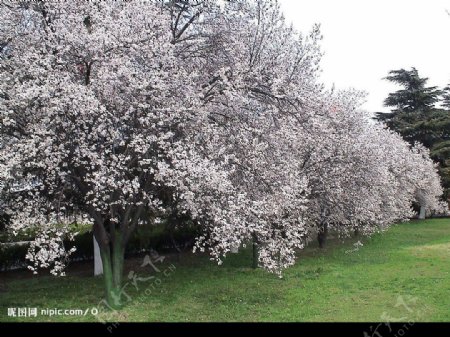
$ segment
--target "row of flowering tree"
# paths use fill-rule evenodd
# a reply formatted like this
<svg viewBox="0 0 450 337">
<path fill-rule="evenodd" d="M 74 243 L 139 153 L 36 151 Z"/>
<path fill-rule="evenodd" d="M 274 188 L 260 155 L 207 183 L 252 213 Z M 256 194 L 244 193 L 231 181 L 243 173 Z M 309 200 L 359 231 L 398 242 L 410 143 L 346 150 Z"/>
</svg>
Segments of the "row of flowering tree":
<svg viewBox="0 0 450 337">
<path fill-rule="evenodd" d="M 439 198 L 442 192 L 436 169 L 425 148 L 419 144 L 411 148 L 398 135 L 371 121 L 369 116 L 358 110 L 363 95 L 355 91 L 327 92 L 318 80 L 321 36 L 318 27 L 314 27 L 309 35 L 303 36 L 286 24 L 275 0 L 155 0 L 150 1 L 54 1 L 0 1 L 0 178 L 5 210 L 10 218 L 9 229 L 14 232 L 34 228 L 38 234 L 28 255 L 33 267 L 51 267 L 54 274 L 63 274 L 65 260 L 70 253 L 61 244 L 64 237 L 71 234 L 64 213 L 74 209 L 81 210 L 92 227 L 101 252 L 107 299 L 111 306 L 119 306 L 125 247 L 134 230 L 151 215 L 169 212 L 189 217 L 203 228 L 194 248 L 208 251 L 219 263 L 232 248 L 251 241 L 258 246 L 258 264 L 276 274 L 294 263 L 296 250 L 301 249 L 317 234 L 321 245 L 331 228 L 343 236 L 358 232 L 368 234 L 381 230 L 395 222 L 413 216 L 411 205 L 418 202 L 428 211 L 443 211 Z M 19 181 L 28 185 L 20 194 L 11 187 Z"/>
</svg>

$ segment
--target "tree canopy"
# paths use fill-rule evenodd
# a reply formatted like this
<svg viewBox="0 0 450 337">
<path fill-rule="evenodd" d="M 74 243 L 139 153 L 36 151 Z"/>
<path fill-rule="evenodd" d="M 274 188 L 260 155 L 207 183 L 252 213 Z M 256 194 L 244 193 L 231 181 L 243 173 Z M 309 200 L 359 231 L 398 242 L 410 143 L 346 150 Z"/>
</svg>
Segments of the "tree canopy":
<svg viewBox="0 0 450 337">
<path fill-rule="evenodd" d="M 410 144 L 417 142 L 421 143 L 431 150 L 431 155 L 440 165 L 439 171 L 442 178 L 443 184 L 446 190 L 445 195 L 446 198 L 450 196 L 450 177 L 449 173 L 450 157 L 448 146 L 450 139 L 450 104 L 449 87 L 440 90 L 435 87 L 426 87 L 428 78 L 419 77 L 417 69 L 413 68 L 408 71 L 403 69 L 390 71 L 386 79 L 390 81 L 402 85 L 403 89 L 397 91 L 389 94 L 385 101 L 385 106 L 393 108 L 390 113 L 385 113 L 377 112 L 376 119 L 383 122 L 393 130 L 400 133 Z M 441 103 L 443 108 L 436 107 L 436 103 Z"/>
<path fill-rule="evenodd" d="M 426 87 L 426 84 L 429 78 L 423 78 L 419 76 L 417 69 L 413 67 L 411 70 L 402 69 L 389 71 L 389 75 L 384 79 L 403 86 L 404 88 L 388 95 L 383 104 L 388 107 L 394 107 L 393 112 L 403 112 L 426 111 L 434 108 L 435 103 L 439 101 L 442 91 L 435 86 L 431 87 Z"/>
</svg>

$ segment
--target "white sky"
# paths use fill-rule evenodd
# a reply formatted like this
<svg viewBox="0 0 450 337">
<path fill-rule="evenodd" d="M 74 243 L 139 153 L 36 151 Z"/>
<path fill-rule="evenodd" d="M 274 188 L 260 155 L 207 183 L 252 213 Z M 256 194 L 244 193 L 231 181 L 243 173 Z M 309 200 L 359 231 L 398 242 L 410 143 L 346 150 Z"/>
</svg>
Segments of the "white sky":
<svg viewBox="0 0 450 337">
<path fill-rule="evenodd" d="M 297 29 L 305 34 L 309 33 L 314 23 L 320 23 L 323 37 L 322 49 L 325 53 L 321 64 L 323 81 L 329 87 L 334 83 L 337 90 L 351 87 L 368 92 L 367 102 L 362 107 L 370 112 L 391 110 L 383 106 L 383 101 L 389 93 L 400 88 L 383 79 L 390 70 L 416 67 L 420 76 L 429 78 L 428 85 L 436 85 L 442 87 L 450 83 L 450 17 L 445 10 L 450 10 L 450 0 L 306 0 L 279 0 L 287 21 L 292 22 Z"/>
</svg>

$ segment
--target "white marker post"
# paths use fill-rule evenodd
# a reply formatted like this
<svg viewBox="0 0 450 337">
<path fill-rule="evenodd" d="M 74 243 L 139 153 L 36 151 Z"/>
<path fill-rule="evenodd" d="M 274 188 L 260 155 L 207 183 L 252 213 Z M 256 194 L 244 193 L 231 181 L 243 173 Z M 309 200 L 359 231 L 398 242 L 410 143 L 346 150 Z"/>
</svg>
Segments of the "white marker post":
<svg viewBox="0 0 450 337">
<path fill-rule="evenodd" d="M 230 248 L 230 252 L 235 254 L 239 252 L 239 247 L 241 246 L 237 243 L 233 243 Z"/>
<path fill-rule="evenodd" d="M 94 250 L 94 276 L 101 275 L 103 274 L 103 267 L 100 253 L 100 249 L 97 241 L 95 238 L 95 236 L 93 236 Z"/>
<path fill-rule="evenodd" d="M 426 210 L 425 205 L 421 205 L 420 208 L 419 219 L 423 219 L 421 220 L 425 219 L 426 215 Z"/>
</svg>

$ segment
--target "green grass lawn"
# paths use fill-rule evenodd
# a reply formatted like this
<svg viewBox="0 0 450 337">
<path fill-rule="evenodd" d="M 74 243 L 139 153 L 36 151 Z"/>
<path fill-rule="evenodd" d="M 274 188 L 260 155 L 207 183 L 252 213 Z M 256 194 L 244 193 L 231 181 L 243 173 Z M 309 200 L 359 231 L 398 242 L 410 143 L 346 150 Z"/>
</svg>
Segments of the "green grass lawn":
<svg viewBox="0 0 450 337">
<path fill-rule="evenodd" d="M 95 321 L 99 319 L 117 321 L 283 321 L 450 321 L 450 219 L 421 220 L 394 226 L 385 233 L 363 240 L 364 246 L 357 251 L 351 252 L 355 239 L 350 239 L 343 243 L 336 239 L 329 241 L 327 247 L 321 250 L 314 244 L 300 253 L 297 264 L 285 271 L 283 280 L 260 269 L 251 269 L 251 250 L 246 250 L 228 257 L 222 266 L 218 266 L 207 257 L 185 253 L 179 259 L 169 255 L 162 264 L 156 264 L 160 272 L 151 272 L 151 266 L 141 267 L 142 257 L 127 261 L 126 281 L 129 271 L 133 271 L 142 279 L 137 281 L 138 290 L 129 282 L 125 290 L 130 299 L 121 312 L 102 312 L 96 317 L 89 313 L 85 316 L 44 316 L 39 313 L 37 317 L 8 317 L 7 308 L 37 307 L 39 311 L 46 308 L 73 309 L 85 310 L 97 306 L 102 297 L 103 287 L 102 279 L 92 277 L 92 262 L 75 264 L 69 268 L 67 277 L 59 278 L 44 275 L 34 276 L 28 271 L 0 273 L 0 321 Z M 155 279 L 143 280 L 151 276 Z"/>
</svg>

